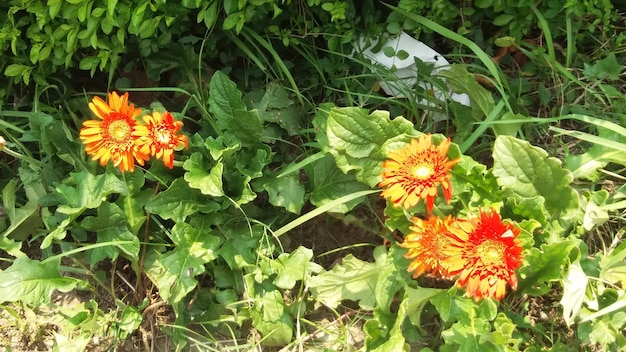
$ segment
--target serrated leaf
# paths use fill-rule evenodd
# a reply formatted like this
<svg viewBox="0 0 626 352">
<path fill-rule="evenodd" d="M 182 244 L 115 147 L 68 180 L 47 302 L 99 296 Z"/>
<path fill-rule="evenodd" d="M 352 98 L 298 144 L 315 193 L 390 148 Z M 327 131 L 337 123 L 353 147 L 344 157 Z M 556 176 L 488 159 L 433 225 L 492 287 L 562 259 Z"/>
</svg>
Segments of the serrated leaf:
<svg viewBox="0 0 626 352">
<path fill-rule="evenodd" d="M 184 222 L 187 217 L 198 212 L 209 213 L 220 209 L 220 204 L 212 200 L 208 197 L 189 187 L 186 181 L 179 178 L 174 181 L 167 190 L 163 191 L 158 194 L 145 205 L 145 209 L 150 212 L 158 215 L 164 219 L 171 219 L 177 223 Z"/>
<path fill-rule="evenodd" d="M 219 128 L 227 135 L 231 136 L 245 144 L 256 144 L 261 142 L 263 127 L 257 110 L 248 111 L 246 106 L 242 100 L 242 94 L 237 88 L 236 84 L 229 79 L 227 75 L 220 71 L 216 71 L 211 79 L 210 84 L 209 110 L 213 115 Z"/>
<path fill-rule="evenodd" d="M 494 143 L 493 152 L 494 163 L 493 172 L 497 179 L 498 183 L 503 189 L 506 195 L 510 195 L 520 200 L 531 198 L 539 196 L 545 198 L 546 218 L 563 220 L 573 215 L 565 216 L 569 213 L 575 213 L 578 209 L 578 197 L 575 191 L 570 187 L 573 177 L 570 171 L 562 168 L 561 163 L 558 159 L 551 157 L 542 149 L 531 145 L 526 141 L 521 140 L 508 136 L 499 136 Z"/>
<path fill-rule="evenodd" d="M 216 257 L 216 251 L 220 244 L 220 237 L 214 236 L 202 229 L 197 229 L 186 223 L 178 223 L 173 227 L 170 237 L 175 246 L 173 250 L 163 253 L 152 252 L 147 257 L 145 263 L 146 273 L 157 286 L 161 297 L 173 304 L 181 302 L 185 296 L 197 286 L 196 276 L 205 272 L 205 264 L 213 261 Z"/>
<path fill-rule="evenodd" d="M 14 302 L 19 301 L 28 304 L 32 304 L 36 306 L 50 302 L 50 297 L 54 290 L 63 292 L 67 292 L 75 288 L 80 281 L 74 278 L 61 276 L 59 273 L 60 260 L 53 260 L 42 262 L 30 259 L 25 256 L 21 256 L 16 258 L 12 265 L 8 268 L 0 273 L 0 303 L 7 302 Z"/>
<path fill-rule="evenodd" d="M 273 177 L 263 184 L 263 189 L 268 192 L 270 205 L 271 204 L 278 207 L 284 207 L 287 211 L 299 215 L 305 200 L 305 190 L 303 185 L 299 181 L 298 177 L 293 175 L 292 175 L 279 178 Z"/>
<path fill-rule="evenodd" d="M 578 261 L 571 264 L 568 272 L 563 281 L 563 296 L 559 303 L 563 306 L 563 316 L 565 321 L 568 326 L 572 325 L 582 306 L 586 294 L 587 284 L 589 280 L 587 276 L 584 272 L 579 262 Z"/>
<path fill-rule="evenodd" d="M 297 281 L 303 281 L 311 276 L 312 273 L 320 273 L 323 269 L 321 266 L 311 261 L 314 252 L 310 249 L 301 246 L 290 253 L 282 253 L 276 260 L 262 262 L 260 266 L 262 271 L 268 276 L 275 274 L 276 276 L 273 282 L 276 287 L 283 289 L 292 289 L 295 285 Z"/>
<path fill-rule="evenodd" d="M 307 167 L 309 178 L 312 184 L 312 190 L 310 196 L 310 202 L 315 206 L 319 207 L 343 196 L 356 192 L 366 190 L 367 186 L 361 182 L 357 181 L 352 173 L 343 173 L 337 166 L 332 156 L 327 154 L 320 160 Z M 363 198 L 359 198 L 343 204 L 331 210 L 333 212 L 346 213 L 363 202 Z"/>
<path fill-rule="evenodd" d="M 349 253 L 343 260 L 341 264 L 336 265 L 332 270 L 325 272 L 311 278 L 309 285 L 314 298 L 328 306 L 334 308 L 344 299 L 351 300 L 359 303 L 359 306 L 364 309 L 373 309 L 376 304 L 376 300 L 375 289 L 377 284 L 379 271 L 386 265 L 394 265 L 390 262 L 378 262 L 373 263 L 363 261 L 355 257 Z"/>
<path fill-rule="evenodd" d="M 550 291 L 551 286 L 551 282 L 559 280 L 563 278 L 564 270 L 569 261 L 569 253 L 578 246 L 575 241 L 568 240 L 565 241 L 542 245 L 541 248 L 533 248 L 525 254 L 525 260 L 528 264 L 521 267 L 518 273 L 519 278 L 518 291 L 521 293 L 525 293 L 536 296 L 540 296 Z"/>
<path fill-rule="evenodd" d="M 108 257 L 115 260 L 119 254 L 119 250 L 123 251 L 130 260 L 136 260 L 139 254 L 140 244 L 137 236 L 134 235 L 128 230 L 126 218 L 122 209 L 115 204 L 106 202 L 101 204 L 97 211 L 98 217 L 91 216 L 85 217 L 81 223 L 82 227 L 87 230 L 96 232 L 97 236 L 97 243 L 109 243 L 112 245 L 95 248 L 90 251 L 90 263 L 92 266 L 103 259 Z M 118 242 L 125 242 L 119 245 Z"/>
<path fill-rule="evenodd" d="M 373 187 L 380 181 L 381 163 L 386 159 L 382 148 L 387 140 L 406 134 L 411 135 L 415 133 L 412 123 L 402 117 L 398 117 L 393 120 L 389 119 L 389 113 L 385 111 L 375 111 L 371 113 L 364 109 L 353 107 L 338 108 L 333 106 L 327 114 L 319 114 L 315 117 L 321 133 L 325 134 L 324 138 L 318 140 L 322 149 L 332 154 L 335 158 L 338 167 L 345 173 L 355 169 L 357 179 Z"/>
<path fill-rule="evenodd" d="M 204 161 L 202 154 L 199 152 L 195 152 L 184 162 L 183 167 L 187 172 L 185 173 L 184 178 L 189 184 L 189 187 L 199 189 L 204 194 L 216 197 L 224 196 L 222 176 L 224 166 L 220 161 L 207 168 L 208 163 Z M 205 171 L 209 168 L 209 172 Z"/>
</svg>

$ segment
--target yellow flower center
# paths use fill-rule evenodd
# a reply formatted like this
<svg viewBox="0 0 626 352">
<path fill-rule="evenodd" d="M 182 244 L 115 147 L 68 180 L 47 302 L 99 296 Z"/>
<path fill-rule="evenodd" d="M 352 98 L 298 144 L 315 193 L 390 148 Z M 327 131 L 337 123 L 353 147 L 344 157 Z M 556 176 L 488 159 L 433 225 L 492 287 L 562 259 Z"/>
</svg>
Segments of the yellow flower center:
<svg viewBox="0 0 626 352">
<path fill-rule="evenodd" d="M 169 144 L 171 140 L 171 135 L 169 131 L 165 129 L 157 129 L 154 134 L 155 138 L 159 144 Z"/>
<path fill-rule="evenodd" d="M 487 240 L 479 245 L 476 251 L 478 255 L 481 260 L 485 265 L 490 266 L 496 264 L 502 264 L 505 250 L 504 245 L 500 242 L 491 240 Z"/>
<path fill-rule="evenodd" d="M 112 122 L 108 127 L 107 132 L 115 141 L 120 142 L 127 140 L 131 133 L 131 126 L 125 121 L 121 120 L 117 120 Z"/>
<path fill-rule="evenodd" d="M 427 165 L 420 165 L 415 168 L 414 172 L 414 176 L 417 178 L 422 179 L 426 179 L 432 176 L 433 172 L 433 169 Z"/>
</svg>

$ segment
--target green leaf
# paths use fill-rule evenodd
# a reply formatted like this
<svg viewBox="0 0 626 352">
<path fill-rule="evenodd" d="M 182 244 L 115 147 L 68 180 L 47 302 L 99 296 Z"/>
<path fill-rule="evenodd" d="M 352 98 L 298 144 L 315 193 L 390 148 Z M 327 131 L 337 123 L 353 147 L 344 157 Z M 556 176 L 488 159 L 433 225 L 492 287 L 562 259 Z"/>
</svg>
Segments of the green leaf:
<svg viewBox="0 0 626 352">
<path fill-rule="evenodd" d="M 256 266 L 257 262 L 258 248 L 265 229 L 262 225 L 257 224 L 252 226 L 252 229 L 238 229 L 228 228 L 224 229 L 224 235 L 227 239 L 219 250 L 219 257 L 224 259 L 232 271 L 250 267 Z"/>
<path fill-rule="evenodd" d="M 260 143 L 263 130 L 262 124 L 257 110 L 248 111 L 246 106 L 242 100 L 242 94 L 237 88 L 236 84 L 229 79 L 227 75 L 220 71 L 216 71 L 211 79 L 210 84 L 209 110 L 214 116 L 218 127 L 223 131 L 225 135 L 230 136 L 236 140 L 240 141 L 244 144 L 251 145 Z"/>
<path fill-rule="evenodd" d="M 623 66 L 618 62 L 616 58 L 615 53 L 609 51 L 609 54 L 603 59 L 596 61 L 592 66 L 584 62 L 584 69 L 583 74 L 588 78 L 604 79 L 607 78 L 612 81 L 618 81 L 623 70 Z"/>
<path fill-rule="evenodd" d="M 359 306 L 364 309 L 373 309 L 376 304 L 376 299 L 375 290 L 379 277 L 379 273 L 386 265 L 394 265 L 390 262 L 382 262 L 377 261 L 374 263 L 362 261 L 349 253 L 343 260 L 341 264 L 334 266 L 332 270 L 324 272 L 316 276 L 312 277 L 309 283 L 313 297 L 322 303 L 330 307 L 335 308 L 344 299 L 351 300 L 359 303 Z"/>
<path fill-rule="evenodd" d="M 464 65 L 451 65 L 448 69 L 442 70 L 437 73 L 437 76 L 444 77 L 452 90 L 456 93 L 464 93 L 469 96 L 471 103 L 472 116 L 474 120 L 479 121 L 483 120 L 484 117 L 489 115 L 495 108 L 495 103 L 492 94 L 485 88 L 478 83 L 472 73 L 470 73 Z M 465 129 L 470 127 L 466 125 L 464 126 L 456 126 Z"/>
<path fill-rule="evenodd" d="M 108 257 L 115 261 L 119 253 L 119 250 L 123 251 L 129 259 L 133 261 L 137 260 L 139 253 L 140 246 L 138 238 L 128 230 L 126 218 L 123 211 L 115 204 L 106 202 L 101 204 L 97 211 L 98 217 L 90 216 L 86 217 L 81 223 L 82 227 L 87 230 L 96 232 L 97 236 L 97 243 L 109 243 L 112 245 L 95 248 L 90 251 L 90 263 L 92 266 L 103 259 Z M 118 241 L 125 243 L 117 244 Z"/>
<path fill-rule="evenodd" d="M 321 266 L 311 261 L 314 252 L 310 249 L 301 246 L 290 253 L 282 253 L 279 257 L 274 260 L 269 260 L 263 261 L 260 265 L 261 270 L 268 276 L 276 274 L 276 276 L 273 282 L 276 287 L 283 289 L 292 289 L 295 285 L 297 281 L 304 281 L 310 277 L 312 273 L 320 273 L 323 269 Z"/>
<path fill-rule="evenodd" d="M 539 196 L 545 198 L 546 217 L 551 219 L 564 220 L 571 219 L 578 212 L 578 197 L 575 191 L 570 187 L 573 177 L 570 171 L 562 168 L 560 160 L 551 157 L 542 149 L 531 145 L 526 141 L 521 140 L 508 136 L 499 136 L 494 143 L 493 154 L 494 161 L 493 172 L 506 195 L 522 200 Z"/>
<path fill-rule="evenodd" d="M 340 108 L 332 107 L 327 113 L 323 112 L 316 116 L 316 123 L 320 130 L 318 136 L 323 133 L 325 138 L 318 138 L 322 150 L 329 152 L 334 156 L 338 167 L 345 173 L 355 169 L 357 179 L 373 187 L 380 181 L 381 166 L 386 157 L 383 150 L 383 145 L 389 140 L 404 135 L 411 135 L 415 134 L 412 123 L 402 117 L 398 117 L 393 120 L 389 119 L 389 113 L 385 111 L 376 111 L 369 113 L 364 109 L 353 107 Z"/>
<path fill-rule="evenodd" d="M 267 182 L 263 184 L 263 188 L 268 192 L 269 197 L 269 201 L 273 206 L 283 207 L 288 211 L 295 214 L 299 214 L 305 201 L 305 191 L 304 187 L 300 182 L 297 176 L 293 175 L 281 177 L 282 178 L 271 177 Z"/>
<path fill-rule="evenodd" d="M 312 189 L 310 197 L 310 202 L 315 206 L 319 207 L 343 196 L 356 192 L 366 190 L 368 187 L 364 184 L 356 180 L 354 174 L 350 173 L 344 173 L 337 167 L 333 158 L 331 155 L 326 154 L 323 158 L 307 166 L 307 174 L 312 185 Z M 343 204 L 330 211 L 333 212 L 346 213 L 363 202 L 364 198 L 359 198 Z"/>
<path fill-rule="evenodd" d="M 61 239 L 65 237 L 66 233 L 66 228 L 87 209 L 98 208 L 107 197 L 108 195 L 116 193 L 126 197 L 128 193 L 127 185 L 112 174 L 107 173 L 103 175 L 95 176 L 86 171 L 82 171 L 77 173 L 74 173 L 61 184 L 56 187 L 56 191 L 63 204 L 56 209 L 59 213 L 69 215 L 59 225 L 44 238 L 41 245 L 42 250 L 49 247 L 54 239 Z"/>
<path fill-rule="evenodd" d="M 253 274 L 248 274 L 245 278 L 251 297 L 254 301 L 254 304 L 250 310 L 250 315 L 252 319 L 253 325 L 263 336 L 262 344 L 266 346 L 281 346 L 289 343 L 292 339 L 294 327 L 293 324 L 293 319 L 289 313 L 283 299 L 282 293 L 267 280 L 260 283 L 255 281 Z"/>
<path fill-rule="evenodd" d="M 196 276 L 205 273 L 205 264 L 213 261 L 216 257 L 216 251 L 220 244 L 220 238 L 205 231 L 208 229 L 199 229 L 185 223 L 178 223 L 173 227 L 170 237 L 174 245 L 174 249 L 165 253 L 151 252 L 146 256 L 145 265 L 146 273 L 157 286 L 161 297 L 173 304 L 181 302 L 183 298 L 197 286 Z"/>
<path fill-rule="evenodd" d="M 10 267 L 0 273 L 0 303 L 7 302 L 14 302 L 19 301 L 26 304 L 32 304 L 36 306 L 49 303 L 51 294 L 56 290 L 63 292 L 67 292 L 75 288 L 77 284 L 82 281 L 74 278 L 61 276 L 59 273 L 60 260 L 42 262 L 30 259 L 25 256 L 19 256 Z"/>
<path fill-rule="evenodd" d="M 153 196 L 153 190 L 145 189 L 132 195 L 120 197 L 117 203 L 123 209 L 130 231 L 135 235 L 137 235 L 141 227 L 147 219 L 147 215 L 144 208 Z"/>
<path fill-rule="evenodd" d="M 525 293 L 536 296 L 540 296 L 550 291 L 552 281 L 562 280 L 567 265 L 569 262 L 569 255 L 571 251 L 578 247 L 576 242 L 572 240 L 565 241 L 543 245 L 539 248 L 533 248 L 525 254 L 525 260 L 526 264 L 521 267 L 518 272 L 519 279 L 518 290 L 521 293 Z"/>
<path fill-rule="evenodd" d="M 224 196 L 225 194 L 223 188 L 222 176 L 224 165 L 220 162 L 208 167 L 201 153 L 199 152 L 195 152 L 183 163 L 183 168 L 187 171 L 184 176 L 185 181 L 189 182 L 189 187 L 199 189 L 204 194 L 216 197 Z M 209 168 L 209 172 L 205 171 Z"/>
<path fill-rule="evenodd" d="M 587 285 L 589 280 L 582 268 L 579 261 L 578 261 L 571 264 L 567 275 L 563 280 L 563 296 L 559 303 L 563 306 L 563 316 L 565 321 L 568 326 L 572 325 L 582 306 L 586 293 Z"/>
<path fill-rule="evenodd" d="M 10 225 L 0 236 L 3 239 L 2 248 L 6 250 L 11 254 L 15 256 L 20 253 L 21 245 L 14 243 L 8 237 L 19 241 L 23 241 L 29 236 L 34 234 L 38 228 L 42 227 L 41 215 L 38 212 L 39 207 L 37 199 L 29 200 L 23 207 L 16 208 L 16 180 L 10 180 L 2 190 L 2 200 L 3 206 L 10 223 Z"/>
<path fill-rule="evenodd" d="M 611 147 L 611 143 L 618 143 L 622 145 L 626 145 L 626 136 L 607 128 L 597 127 L 598 136 L 607 142 L 605 143 L 595 143 L 584 153 L 576 155 L 572 154 L 565 155 L 565 164 L 568 169 L 572 171 L 574 178 L 579 178 L 588 179 L 596 182 L 599 178 L 598 170 L 604 167 L 609 162 L 615 163 L 626 167 L 626 153 L 620 150 Z"/>
<path fill-rule="evenodd" d="M 177 223 L 184 222 L 187 217 L 198 212 L 209 213 L 220 209 L 220 205 L 208 197 L 189 187 L 185 180 L 178 178 L 172 183 L 168 189 L 159 193 L 145 205 L 145 209 L 150 212 L 158 215 L 165 219 L 171 219 Z"/>
<path fill-rule="evenodd" d="M 71 175 L 66 182 L 57 186 L 56 191 L 65 198 L 64 204 L 58 207 L 58 212 L 69 215 L 77 215 L 88 209 L 98 208 L 103 201 L 108 195 L 116 193 L 124 196 L 128 195 L 128 190 L 126 184 L 113 175 L 108 173 L 95 176 L 86 171 L 80 171 Z"/>
</svg>

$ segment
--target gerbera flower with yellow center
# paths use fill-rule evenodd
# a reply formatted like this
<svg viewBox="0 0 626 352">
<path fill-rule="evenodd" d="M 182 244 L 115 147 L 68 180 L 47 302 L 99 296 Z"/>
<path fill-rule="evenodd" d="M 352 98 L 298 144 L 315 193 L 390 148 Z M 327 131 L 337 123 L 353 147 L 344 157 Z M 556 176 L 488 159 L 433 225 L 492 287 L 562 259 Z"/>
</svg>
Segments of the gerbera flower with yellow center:
<svg viewBox="0 0 626 352">
<path fill-rule="evenodd" d="M 141 125 L 137 126 L 135 134 L 141 137 L 141 145 L 140 150 L 142 153 L 149 154 L 163 160 L 164 164 L 171 169 L 173 168 L 174 156 L 174 150 L 181 147 L 188 148 L 188 136 L 178 133 L 183 125 L 183 121 L 175 121 L 171 113 L 167 112 L 162 113 L 155 111 L 150 115 L 144 116 L 145 125 Z"/>
<path fill-rule="evenodd" d="M 384 170 L 381 175 L 382 179 L 378 186 L 384 188 L 381 195 L 389 199 L 396 205 L 400 205 L 407 209 L 416 205 L 420 199 L 425 199 L 428 212 L 432 211 L 435 198 L 438 192 L 438 186 L 441 185 L 445 199 L 448 203 L 452 194 L 452 189 L 449 172 L 460 159 L 449 160 L 447 155 L 451 142 L 449 138 L 443 141 L 436 147 L 432 142 L 430 134 L 412 140 L 404 148 L 389 153 L 388 158 L 382 165 Z"/>
<path fill-rule="evenodd" d="M 522 246 L 517 237 L 521 230 L 511 223 L 503 223 L 498 213 L 492 209 L 490 213 L 481 210 L 479 218 L 471 220 L 467 223 L 460 226 L 466 231 L 454 231 L 455 236 L 451 237 L 451 245 L 448 251 L 447 267 L 450 275 L 458 275 L 457 286 L 466 288 L 466 297 L 473 297 L 477 302 L 481 299 L 490 297 L 500 300 L 505 296 L 507 282 L 514 291 L 517 287 L 517 277 L 515 271 L 522 264 Z"/>
<path fill-rule="evenodd" d="M 408 229 L 412 230 L 406 236 L 400 246 L 409 250 L 405 257 L 412 260 L 411 264 L 408 266 L 407 271 L 412 272 L 414 278 L 418 277 L 424 273 L 428 273 L 440 278 L 444 278 L 448 277 L 447 260 L 449 256 L 447 252 L 451 242 L 450 236 L 452 236 L 451 231 L 457 231 L 456 223 L 464 220 L 456 219 L 450 215 L 443 219 L 435 216 L 430 216 L 426 221 L 416 217 L 412 219 L 413 225 Z"/>
<path fill-rule="evenodd" d="M 85 121 L 80 131 L 80 138 L 85 147 L 86 153 L 92 156 L 93 161 L 98 159 L 103 167 L 111 159 L 114 166 L 119 167 L 122 172 L 129 171 L 134 171 L 134 159 L 141 165 L 144 165 L 144 161 L 149 159 L 149 156 L 139 150 L 137 143 L 138 137 L 134 134 L 137 123 L 137 117 L 141 114 L 141 110 L 128 102 L 128 92 L 120 96 L 115 92 L 109 92 L 108 97 L 108 103 L 98 97 L 94 97 L 89 104 L 89 108 L 98 119 Z"/>
</svg>

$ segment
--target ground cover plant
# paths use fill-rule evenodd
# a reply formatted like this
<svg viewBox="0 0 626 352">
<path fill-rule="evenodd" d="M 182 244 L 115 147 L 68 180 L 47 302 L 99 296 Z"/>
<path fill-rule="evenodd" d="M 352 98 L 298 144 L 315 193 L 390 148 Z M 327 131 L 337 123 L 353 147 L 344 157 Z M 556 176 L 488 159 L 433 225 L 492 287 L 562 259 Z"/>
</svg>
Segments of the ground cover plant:
<svg viewBox="0 0 626 352">
<path fill-rule="evenodd" d="M 277 1 L 12 0 L 0 3 L 0 69 L 3 74 L 0 111 L 0 251 L 0 337 L 6 350 L 103 351 L 345 350 L 388 351 L 430 350 L 457 351 L 622 350 L 626 344 L 626 319 L 624 219 L 625 116 L 623 15 L 619 1 L 417 1 Z M 415 37 L 438 51 L 425 59 L 396 37 Z M 406 79 L 399 64 L 408 62 L 413 81 Z M 371 58 L 376 54 L 394 63 L 388 66 Z"/>
</svg>

